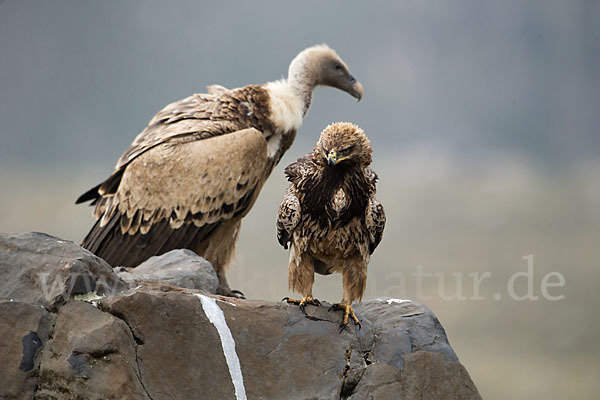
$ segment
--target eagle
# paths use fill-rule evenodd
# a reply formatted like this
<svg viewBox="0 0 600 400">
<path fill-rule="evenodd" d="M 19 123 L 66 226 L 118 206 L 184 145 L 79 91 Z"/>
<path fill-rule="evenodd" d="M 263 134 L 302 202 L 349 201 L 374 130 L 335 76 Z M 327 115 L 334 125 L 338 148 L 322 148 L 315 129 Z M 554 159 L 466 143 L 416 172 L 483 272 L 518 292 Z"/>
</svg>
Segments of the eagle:
<svg viewBox="0 0 600 400">
<path fill-rule="evenodd" d="M 343 281 L 343 297 L 341 302 L 333 305 L 330 309 L 340 309 L 344 311 L 341 327 L 346 328 L 349 317 L 360 327 L 360 323 L 352 308 L 352 303 L 362 298 L 366 286 L 367 268 L 371 255 L 381 241 L 386 219 L 382 204 L 375 198 L 377 175 L 370 167 L 372 148 L 363 130 L 352 123 L 339 122 L 327 126 L 322 132 L 313 152 L 306 155 L 285 168 L 285 174 L 290 183 L 280 204 L 276 226 L 278 241 L 286 250 L 290 244 L 289 272 L 288 277 L 289 289 L 302 295 L 301 300 L 285 298 L 288 303 L 297 304 L 304 313 L 306 303 L 317 306 L 322 304 L 311 295 L 315 272 L 325 275 L 340 271 Z"/>
<path fill-rule="evenodd" d="M 219 85 L 207 86 L 208 93 L 196 94 L 168 105 L 156 114 L 119 159 L 113 172 L 108 178 L 79 197 L 75 203 L 91 201 L 96 221 L 81 245 L 113 266 L 135 267 L 150 257 L 181 248 L 189 249 L 211 262 L 219 279 L 218 294 L 243 297 L 242 293 L 230 289 L 225 274 L 233 254 L 242 219 L 251 209 L 271 171 L 292 144 L 301 123 L 309 108 L 314 90 L 319 85 L 337 88 L 360 100 L 363 94 L 362 85 L 351 75 L 347 66 L 334 50 L 326 45 L 317 45 L 301 51 L 291 62 L 287 78 L 270 82 L 229 89 Z"/>
</svg>

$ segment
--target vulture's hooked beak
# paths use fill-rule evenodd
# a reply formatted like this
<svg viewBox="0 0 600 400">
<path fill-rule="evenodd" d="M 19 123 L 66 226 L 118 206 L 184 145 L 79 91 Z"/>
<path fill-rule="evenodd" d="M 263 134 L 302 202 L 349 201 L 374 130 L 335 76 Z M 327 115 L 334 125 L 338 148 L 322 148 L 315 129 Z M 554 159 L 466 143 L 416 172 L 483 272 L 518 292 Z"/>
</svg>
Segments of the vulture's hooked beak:
<svg viewBox="0 0 600 400">
<path fill-rule="evenodd" d="M 337 164 L 338 160 L 337 159 L 337 155 L 335 151 L 333 150 L 332 149 L 329 153 L 328 158 L 328 166 L 331 167 Z"/>
<path fill-rule="evenodd" d="M 359 82 L 351 75 L 350 74 L 349 79 L 351 84 L 349 92 L 349 94 L 356 98 L 358 102 L 362 99 L 363 93 L 363 88 L 360 82 Z"/>
</svg>

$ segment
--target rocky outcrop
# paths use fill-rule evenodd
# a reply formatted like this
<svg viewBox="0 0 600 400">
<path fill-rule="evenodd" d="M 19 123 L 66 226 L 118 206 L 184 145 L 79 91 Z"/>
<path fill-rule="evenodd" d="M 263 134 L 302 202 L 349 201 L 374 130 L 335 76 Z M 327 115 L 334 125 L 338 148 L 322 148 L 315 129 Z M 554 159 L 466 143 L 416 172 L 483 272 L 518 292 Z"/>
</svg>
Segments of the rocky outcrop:
<svg viewBox="0 0 600 400">
<path fill-rule="evenodd" d="M 216 293 L 217 287 L 219 282 L 216 274 L 211 264 L 207 261 L 190 250 L 186 249 L 177 249 L 159 256 L 152 257 L 135 268 L 127 268 L 123 267 L 115 268 L 117 275 L 131 286 L 136 286 L 143 283 L 152 282 L 184 288 L 201 290 L 210 293 Z"/>
<path fill-rule="evenodd" d="M 95 291 L 99 295 L 111 295 L 129 287 L 115 275 L 110 265 L 73 242 L 63 240 L 41 233 L 26 233 L 16 235 L 0 234 L 0 299 L 40 305 L 52 312 L 74 296 Z"/>
<path fill-rule="evenodd" d="M 0 236 L 0 260 L 2 271 L 6 267 L 4 259 L 30 269 L 30 275 L 56 268 L 56 291 L 49 292 L 51 300 L 32 294 L 42 285 L 34 280 L 12 279 L 10 291 L 1 281 L 0 324 L 0 398 L 23 399 L 155 399 L 372 399 L 480 399 L 477 389 L 452 349 L 438 320 L 425 306 L 409 301 L 393 299 L 372 299 L 359 304 L 354 308 L 362 323 L 362 329 L 351 326 L 340 332 L 341 311 L 328 311 L 328 306 L 308 306 L 304 316 L 296 305 L 226 298 L 195 290 L 142 281 L 128 289 L 107 265 L 74 244 L 38 234 L 12 236 Z M 86 295 L 70 289 L 70 266 L 74 260 L 90 264 L 89 281 L 95 283 L 95 293 Z M 47 250 L 35 251 L 36 245 L 45 244 Z M 51 254 L 53 266 L 43 260 Z M 62 254 L 55 247 L 66 247 Z M 99 272 L 110 275 L 100 279 Z"/>
</svg>

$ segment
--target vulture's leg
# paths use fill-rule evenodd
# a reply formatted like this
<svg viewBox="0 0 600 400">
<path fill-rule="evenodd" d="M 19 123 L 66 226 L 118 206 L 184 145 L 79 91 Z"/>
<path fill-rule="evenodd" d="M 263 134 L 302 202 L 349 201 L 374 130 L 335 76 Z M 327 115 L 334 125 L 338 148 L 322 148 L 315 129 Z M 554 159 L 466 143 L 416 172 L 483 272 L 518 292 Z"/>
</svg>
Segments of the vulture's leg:
<svg viewBox="0 0 600 400">
<path fill-rule="evenodd" d="M 217 275 L 219 282 L 217 290 L 217 294 L 232 297 L 244 298 L 243 293 L 237 290 L 232 290 L 229 286 L 226 276 L 226 272 L 231 260 L 234 256 L 235 252 L 235 246 L 238 236 L 241 224 L 241 219 L 233 219 L 222 223 L 205 239 L 200 244 L 194 251 L 209 261 L 212 265 Z"/>
<path fill-rule="evenodd" d="M 225 271 L 222 269 L 217 272 L 218 281 L 219 282 L 216 293 L 220 295 L 245 299 L 244 295 L 241 291 L 237 290 L 232 290 L 230 288 L 225 275 Z"/>
</svg>

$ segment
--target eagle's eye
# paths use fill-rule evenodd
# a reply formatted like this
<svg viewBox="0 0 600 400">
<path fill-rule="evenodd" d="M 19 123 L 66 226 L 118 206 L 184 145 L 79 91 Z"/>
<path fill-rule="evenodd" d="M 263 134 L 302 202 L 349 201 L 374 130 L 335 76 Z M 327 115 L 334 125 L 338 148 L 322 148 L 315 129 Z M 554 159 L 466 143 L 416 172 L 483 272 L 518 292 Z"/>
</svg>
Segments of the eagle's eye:
<svg viewBox="0 0 600 400">
<path fill-rule="evenodd" d="M 352 152 L 354 148 L 354 145 L 351 145 L 341 150 L 340 153 L 346 155 Z"/>
</svg>

